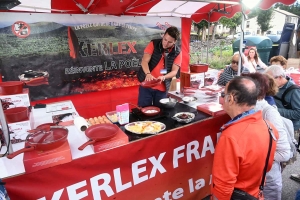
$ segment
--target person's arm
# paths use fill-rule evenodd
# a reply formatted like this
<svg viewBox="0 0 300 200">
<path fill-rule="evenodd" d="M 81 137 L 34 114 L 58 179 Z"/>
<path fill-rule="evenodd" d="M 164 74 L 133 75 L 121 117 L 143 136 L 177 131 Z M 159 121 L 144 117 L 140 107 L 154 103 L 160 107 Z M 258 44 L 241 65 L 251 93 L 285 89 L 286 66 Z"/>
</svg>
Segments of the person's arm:
<svg viewBox="0 0 300 200">
<path fill-rule="evenodd" d="M 224 70 L 220 75 L 217 82 L 217 85 L 224 86 L 225 86 L 225 83 Z"/>
<path fill-rule="evenodd" d="M 300 91 L 299 89 L 295 89 L 291 91 L 285 96 L 285 98 L 287 102 L 291 102 L 291 105 L 292 109 L 278 108 L 278 110 L 281 116 L 282 116 L 289 119 L 294 120 L 300 119 L 300 103 L 299 98 L 300 100 Z"/>
<path fill-rule="evenodd" d="M 257 63 L 261 68 L 266 69 L 267 67 L 267 65 L 263 62 L 262 61 L 259 57 L 258 59 L 258 63 Z"/>
<path fill-rule="evenodd" d="M 145 77 L 145 81 L 150 81 L 154 79 L 154 78 L 151 74 L 149 67 L 149 63 L 151 59 L 153 51 L 154 51 L 154 47 L 153 42 L 150 42 L 147 46 L 144 51 L 144 53 L 141 63 L 142 68 L 146 76 Z"/>
<path fill-rule="evenodd" d="M 171 71 L 168 73 L 164 75 L 158 77 L 158 79 L 162 80 L 163 82 L 166 79 L 170 79 L 176 76 L 177 73 L 180 68 L 182 60 L 182 52 L 179 53 L 179 54 L 174 60 Z"/>
<path fill-rule="evenodd" d="M 221 136 L 216 146 L 213 163 L 212 176 L 212 195 L 219 199 L 230 199 L 236 182 L 239 171 L 239 159 L 241 156 L 241 151 L 236 141 L 230 138 L 221 135 Z M 224 151 L 227 151 L 225 156 Z"/>
<path fill-rule="evenodd" d="M 277 130 L 279 135 L 279 139 L 277 141 L 276 152 L 275 150 L 274 160 L 280 162 L 284 162 L 289 160 L 290 158 L 290 146 L 287 135 L 288 133 L 284 126 L 282 119 L 279 113 L 280 112 L 277 112 L 276 108 L 269 106 L 271 107 L 265 108 L 267 109 L 264 113 L 263 111 L 264 119 L 267 120 L 272 123 Z"/>
</svg>

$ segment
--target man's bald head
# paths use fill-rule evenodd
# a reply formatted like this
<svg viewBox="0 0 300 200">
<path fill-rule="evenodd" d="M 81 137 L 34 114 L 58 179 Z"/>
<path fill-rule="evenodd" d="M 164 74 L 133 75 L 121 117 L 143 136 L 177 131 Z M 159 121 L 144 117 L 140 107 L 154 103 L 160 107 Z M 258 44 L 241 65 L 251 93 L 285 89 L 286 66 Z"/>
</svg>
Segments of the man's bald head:
<svg viewBox="0 0 300 200">
<path fill-rule="evenodd" d="M 227 89 L 227 93 L 228 93 L 232 94 L 237 105 L 244 105 L 251 106 L 255 105 L 258 97 L 259 91 L 259 86 L 257 82 L 249 77 L 235 77 L 235 78 L 231 80 L 228 84 Z"/>
</svg>

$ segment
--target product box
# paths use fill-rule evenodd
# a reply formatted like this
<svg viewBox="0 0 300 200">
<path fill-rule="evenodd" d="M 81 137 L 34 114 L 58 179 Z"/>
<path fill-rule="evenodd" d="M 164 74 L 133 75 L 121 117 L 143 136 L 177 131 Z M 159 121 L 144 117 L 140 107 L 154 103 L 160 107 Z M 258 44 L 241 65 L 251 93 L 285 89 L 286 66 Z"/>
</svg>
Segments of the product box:
<svg viewBox="0 0 300 200">
<path fill-rule="evenodd" d="M 181 72 L 180 79 L 180 91 L 183 92 L 183 88 L 186 87 L 190 87 L 198 89 L 204 86 L 205 77 L 205 73 L 195 73 L 185 72 Z"/>
<path fill-rule="evenodd" d="M 28 88 L 24 88 L 23 91 L 24 92 L 20 94 L 8 95 L 0 95 L 0 99 L 5 102 L 1 103 L 4 104 L 4 109 L 12 108 L 17 107 L 26 107 L 30 106 L 29 91 L 29 89 Z"/>
<path fill-rule="evenodd" d="M 216 116 L 224 114 L 226 114 L 226 113 L 223 109 L 222 105 L 218 103 L 212 102 L 211 103 L 207 103 L 203 104 L 197 106 L 197 110 L 201 111 L 208 114 L 212 116 Z"/>
<path fill-rule="evenodd" d="M 12 144 L 21 143 L 19 142 L 24 142 L 28 134 L 28 132 L 26 131 L 33 129 L 32 124 L 29 119 L 25 121 L 17 122 L 8 124 L 8 128 L 10 133 L 10 140 Z M 3 145 L 5 144 L 3 143 L 2 143 Z M 1 129 L 1 125 L 0 127 Z M 0 137 L 1 139 L 1 135 Z"/>
<path fill-rule="evenodd" d="M 92 145 L 93 149 L 95 153 L 112 148 L 126 144 L 129 142 L 128 136 L 120 129 L 119 130 L 115 137 L 112 138 L 108 140 L 102 141 L 97 142 Z"/>
<path fill-rule="evenodd" d="M 66 163 L 72 161 L 72 157 L 70 147 L 68 141 L 66 141 L 63 145 L 55 149 L 46 151 L 41 151 L 35 150 L 26 152 L 25 151 L 23 160 L 26 173 L 28 173 L 36 171 L 47 168 Z"/>
</svg>

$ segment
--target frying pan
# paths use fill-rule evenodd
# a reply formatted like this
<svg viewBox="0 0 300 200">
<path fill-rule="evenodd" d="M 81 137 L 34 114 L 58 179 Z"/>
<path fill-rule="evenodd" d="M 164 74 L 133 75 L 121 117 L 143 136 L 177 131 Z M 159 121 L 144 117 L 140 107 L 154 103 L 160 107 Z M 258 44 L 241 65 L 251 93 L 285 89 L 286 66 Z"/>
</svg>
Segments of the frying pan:
<svg viewBox="0 0 300 200">
<path fill-rule="evenodd" d="M 3 95 L 9 95 L 18 94 L 23 92 L 23 87 L 24 83 L 20 81 L 9 81 L 5 82 L 0 82 L 0 94 Z"/>
<path fill-rule="evenodd" d="M 151 106 L 143 107 L 143 108 L 131 103 L 128 104 L 132 105 L 141 111 L 143 115 L 144 114 L 146 116 L 154 116 L 159 114 L 160 112 L 160 108 L 155 106 Z M 153 111 L 155 112 L 150 112 Z"/>
<path fill-rule="evenodd" d="M 98 124 L 88 127 L 85 132 L 86 135 L 89 139 L 90 140 L 81 145 L 81 146 L 77 149 L 82 150 L 87 146 L 91 144 L 94 144 L 95 142 L 107 140 L 114 137 L 117 133 L 119 129 L 116 125 L 112 124 L 106 124 L 108 123 L 103 124 Z"/>
<path fill-rule="evenodd" d="M 151 88 L 159 84 L 160 84 L 161 80 L 159 79 L 154 79 L 150 81 L 145 81 L 141 82 L 141 86 L 145 87 L 146 88 Z"/>
<path fill-rule="evenodd" d="M 44 151 L 51 150 L 59 147 L 63 145 L 67 140 L 68 133 L 68 129 L 64 128 L 60 126 L 55 126 L 51 127 L 50 131 L 39 131 L 34 133 L 27 136 L 26 141 L 27 146 L 24 148 L 19 150 L 12 153 L 7 156 L 8 159 L 11 159 L 20 154 L 26 152 L 35 150 Z"/>
</svg>

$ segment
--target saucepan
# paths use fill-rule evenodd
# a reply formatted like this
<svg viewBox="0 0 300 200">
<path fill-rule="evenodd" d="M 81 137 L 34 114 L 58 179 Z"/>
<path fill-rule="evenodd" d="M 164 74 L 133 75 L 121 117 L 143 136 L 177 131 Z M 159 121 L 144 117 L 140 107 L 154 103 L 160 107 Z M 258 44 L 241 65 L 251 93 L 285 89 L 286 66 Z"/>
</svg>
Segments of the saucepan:
<svg viewBox="0 0 300 200">
<path fill-rule="evenodd" d="M 4 111 L 5 116 L 8 123 L 12 123 L 22 121 L 28 120 L 28 118 L 29 112 L 28 107 L 14 107 L 16 108 L 12 108 L 5 110 Z"/>
<path fill-rule="evenodd" d="M 160 109 L 160 108 L 155 106 L 151 106 L 143 107 L 143 108 L 131 103 L 128 104 L 132 105 L 141 111 L 141 113 L 145 115 L 146 116 L 154 116 L 159 114 L 161 110 Z"/>
<path fill-rule="evenodd" d="M 150 88 L 155 86 L 159 84 L 161 81 L 160 79 L 154 79 L 150 81 L 144 81 L 141 83 L 141 87 L 142 86 L 146 88 Z"/>
<path fill-rule="evenodd" d="M 68 129 L 65 128 L 60 126 L 52 126 L 49 131 L 38 131 L 27 136 L 25 143 L 27 146 L 24 148 L 19 150 L 12 153 L 7 156 L 8 159 L 11 159 L 20 154 L 26 152 L 35 150 L 44 151 L 51 150 L 59 147 L 63 145 L 67 140 L 68 133 Z"/>
<path fill-rule="evenodd" d="M 3 95 L 9 95 L 18 94 L 23 92 L 23 89 L 24 83 L 20 81 L 8 81 L 4 82 L 0 82 L 0 94 Z"/>
<path fill-rule="evenodd" d="M 77 149 L 82 150 L 87 146 L 91 144 L 94 144 L 95 142 L 107 140 L 113 138 L 117 133 L 119 129 L 116 125 L 112 124 L 108 124 L 107 123 L 103 124 L 98 124 L 88 127 L 85 132 L 86 135 L 89 139 L 90 140 L 81 145 L 81 146 Z"/>
<path fill-rule="evenodd" d="M 160 100 L 161 105 L 166 108 L 174 108 L 178 101 L 179 100 L 170 97 L 168 98 L 164 98 Z"/>
</svg>

